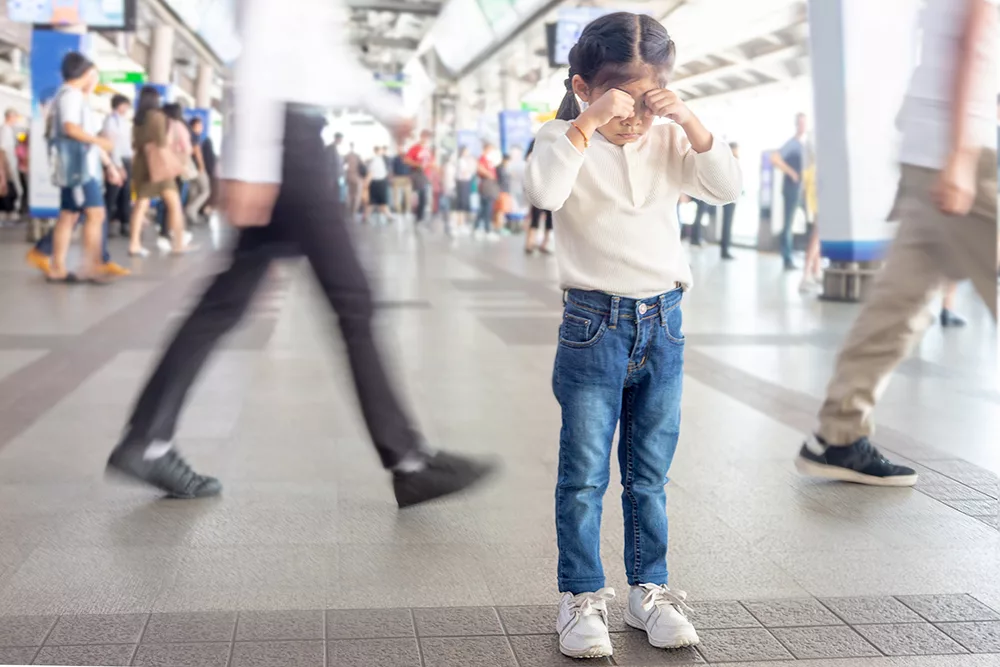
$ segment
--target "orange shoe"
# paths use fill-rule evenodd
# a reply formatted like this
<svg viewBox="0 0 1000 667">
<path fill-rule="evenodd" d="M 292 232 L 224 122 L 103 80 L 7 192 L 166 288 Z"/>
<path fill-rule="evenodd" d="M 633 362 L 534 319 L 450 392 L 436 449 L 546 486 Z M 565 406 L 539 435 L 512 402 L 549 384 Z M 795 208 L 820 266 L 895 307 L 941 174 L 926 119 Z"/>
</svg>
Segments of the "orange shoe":
<svg viewBox="0 0 1000 667">
<path fill-rule="evenodd" d="M 42 253 L 35 248 L 32 248 L 28 253 L 26 257 L 26 262 L 48 276 L 51 271 L 51 262 L 50 257 Z"/>
<path fill-rule="evenodd" d="M 101 266 L 101 273 L 107 276 L 122 277 L 130 275 L 132 271 L 114 262 L 107 262 Z"/>
</svg>

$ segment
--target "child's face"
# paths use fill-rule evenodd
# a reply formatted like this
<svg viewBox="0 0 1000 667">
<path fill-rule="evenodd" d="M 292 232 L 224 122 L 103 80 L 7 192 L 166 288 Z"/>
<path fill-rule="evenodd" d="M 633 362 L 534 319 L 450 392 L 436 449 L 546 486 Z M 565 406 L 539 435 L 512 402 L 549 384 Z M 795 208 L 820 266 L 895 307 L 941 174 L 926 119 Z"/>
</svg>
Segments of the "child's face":
<svg viewBox="0 0 1000 667">
<path fill-rule="evenodd" d="M 653 77 L 646 77 L 614 87 L 632 96 L 635 101 L 635 112 L 632 117 L 625 119 L 617 118 L 597 130 L 612 144 L 621 146 L 638 141 L 650 128 L 654 119 L 652 112 L 647 108 L 643 101 L 647 93 L 662 88 L 662 83 Z M 596 89 L 592 94 L 588 102 L 593 103 L 606 93 L 607 89 Z"/>
</svg>

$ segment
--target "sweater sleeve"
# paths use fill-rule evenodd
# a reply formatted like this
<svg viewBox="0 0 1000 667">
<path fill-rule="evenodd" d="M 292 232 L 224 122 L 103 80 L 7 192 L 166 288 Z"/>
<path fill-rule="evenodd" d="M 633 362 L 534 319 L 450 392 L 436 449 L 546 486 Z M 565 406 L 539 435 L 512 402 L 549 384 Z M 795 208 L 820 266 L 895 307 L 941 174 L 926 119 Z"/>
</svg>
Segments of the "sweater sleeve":
<svg viewBox="0 0 1000 667">
<path fill-rule="evenodd" d="M 682 158 L 682 192 L 709 204 L 720 205 L 731 203 L 737 200 L 742 190 L 742 173 L 739 163 L 729 146 L 724 142 L 714 139 L 712 148 L 704 153 L 696 153 L 685 138 L 676 144 Z"/>
<path fill-rule="evenodd" d="M 537 135 L 533 152 L 527 162 L 525 173 L 524 188 L 529 202 L 537 208 L 546 211 L 555 211 L 560 210 L 570 196 L 584 161 L 584 154 L 578 151 L 566 135 L 570 126 L 569 122 L 554 120 L 545 124 Z"/>
</svg>

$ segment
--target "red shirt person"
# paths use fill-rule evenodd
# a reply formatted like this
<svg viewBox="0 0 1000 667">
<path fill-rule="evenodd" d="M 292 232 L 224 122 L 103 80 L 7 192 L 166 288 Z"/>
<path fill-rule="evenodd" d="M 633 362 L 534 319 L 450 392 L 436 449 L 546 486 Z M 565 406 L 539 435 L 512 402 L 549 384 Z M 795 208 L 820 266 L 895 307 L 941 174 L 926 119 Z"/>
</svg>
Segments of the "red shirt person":
<svg viewBox="0 0 1000 667">
<path fill-rule="evenodd" d="M 417 220 L 425 220 L 428 213 L 428 199 L 426 170 L 432 159 L 432 150 L 431 145 L 432 132 L 425 130 L 420 133 L 420 141 L 409 149 L 403 159 L 406 164 L 411 168 L 411 179 L 412 187 L 416 191 L 418 200 L 417 205 Z"/>
</svg>

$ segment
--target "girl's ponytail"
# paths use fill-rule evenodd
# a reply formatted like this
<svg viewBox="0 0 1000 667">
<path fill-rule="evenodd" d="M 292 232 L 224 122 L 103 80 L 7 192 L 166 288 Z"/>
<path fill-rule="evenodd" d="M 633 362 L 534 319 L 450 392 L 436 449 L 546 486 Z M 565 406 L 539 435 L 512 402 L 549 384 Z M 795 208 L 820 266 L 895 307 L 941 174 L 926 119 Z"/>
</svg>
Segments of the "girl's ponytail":
<svg viewBox="0 0 1000 667">
<path fill-rule="evenodd" d="M 565 81 L 566 93 L 558 110 L 556 117 L 558 120 L 571 121 L 577 118 L 581 112 L 580 106 L 572 86 L 572 82 L 574 74 L 573 70 L 571 69 L 568 77 Z"/>
</svg>

